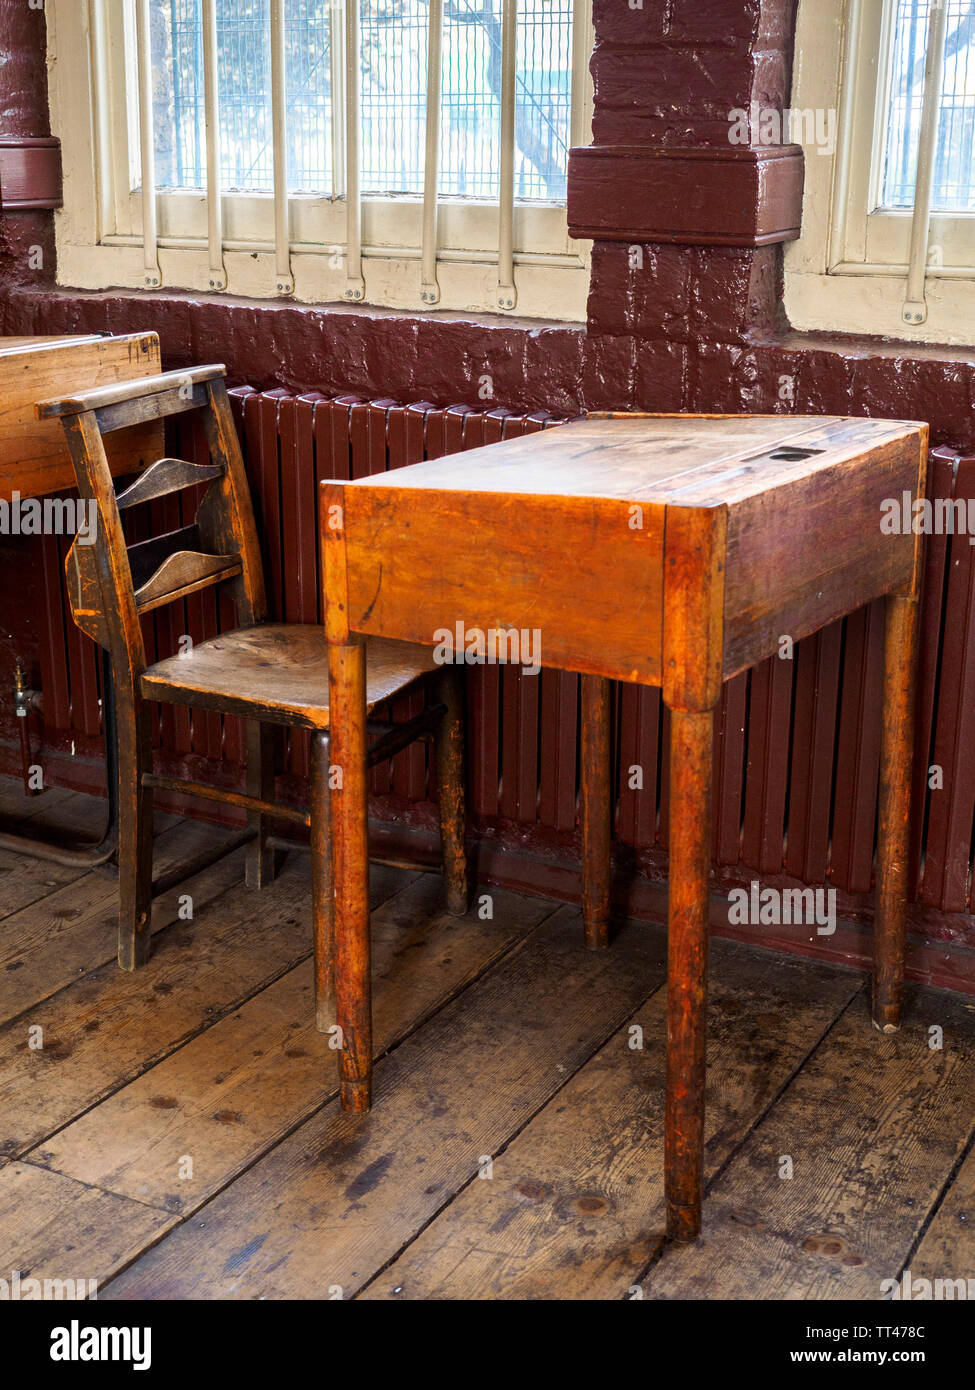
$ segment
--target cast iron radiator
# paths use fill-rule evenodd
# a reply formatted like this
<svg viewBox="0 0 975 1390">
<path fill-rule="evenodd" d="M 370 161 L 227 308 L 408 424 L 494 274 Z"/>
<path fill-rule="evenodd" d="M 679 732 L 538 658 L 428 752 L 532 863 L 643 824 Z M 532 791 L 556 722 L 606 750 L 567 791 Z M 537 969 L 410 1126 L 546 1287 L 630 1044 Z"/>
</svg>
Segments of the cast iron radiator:
<svg viewBox="0 0 975 1390">
<path fill-rule="evenodd" d="M 774 658 L 727 684 L 715 721 L 714 859 L 720 865 L 832 885 L 855 895 L 870 891 L 882 712 L 880 707 L 883 603 L 877 603 L 795 646 L 791 659 Z M 321 622 L 315 487 L 321 478 L 361 476 L 560 424 L 555 418 L 490 409 L 253 390 L 245 386 L 231 391 L 263 542 L 271 616 L 288 621 Z M 972 830 L 975 807 L 975 549 L 966 535 L 928 537 L 922 635 L 913 868 L 916 899 L 938 913 L 971 911 Z M 506 825 L 527 845 L 571 844 L 576 822 L 578 677 L 551 671 L 528 677 L 517 668 L 471 667 L 469 673 L 469 776 L 471 812 L 483 824 Z M 63 540 L 43 538 L 44 607 L 40 658 L 45 746 L 95 745 L 101 719 L 95 649 L 72 625 L 63 603 Z M 667 850 L 667 718 L 655 689 L 620 687 L 615 700 L 617 839 L 644 856 Z M 235 782 L 243 754 L 239 721 L 163 705 L 155 735 L 161 761 L 186 767 L 203 758 L 209 771 Z M 144 617 L 149 660 L 174 652 L 184 634 L 198 641 L 233 623 L 232 612 L 208 591 Z M 426 748 L 415 745 L 372 774 L 378 814 L 430 814 Z M 929 495 L 975 501 L 975 460 L 942 448 L 933 453 Z M 295 733 L 282 757 L 283 785 L 299 797 L 307 766 L 307 740 Z M 183 415 L 169 447 L 188 459 L 205 457 L 205 445 L 192 418 Z M 154 526 L 172 530 L 183 524 L 180 497 L 155 501 Z M 930 768 L 940 768 L 943 787 L 929 788 Z M 464 537 L 444 537 L 444 545 L 463 545 Z M 394 718 L 414 712 L 401 701 Z M 147 520 L 134 515 L 133 536 Z"/>
</svg>

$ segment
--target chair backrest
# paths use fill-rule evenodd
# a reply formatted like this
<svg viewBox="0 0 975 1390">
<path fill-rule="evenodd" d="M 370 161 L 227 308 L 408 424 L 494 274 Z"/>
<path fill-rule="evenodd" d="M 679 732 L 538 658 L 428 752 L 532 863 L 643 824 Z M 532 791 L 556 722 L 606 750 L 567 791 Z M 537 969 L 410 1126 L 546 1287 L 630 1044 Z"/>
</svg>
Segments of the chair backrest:
<svg viewBox="0 0 975 1390">
<path fill-rule="evenodd" d="M 72 614 L 78 626 L 111 653 L 116 680 L 127 679 L 136 698 L 146 662 L 140 615 L 210 586 L 227 583 L 242 627 L 260 622 L 267 616 L 263 571 L 251 499 L 226 389 L 224 366 L 213 365 L 120 383 L 37 404 L 38 418 L 60 418 L 65 431 L 81 498 L 96 503 L 96 527 L 94 543 L 73 542 L 66 561 L 66 579 Z M 194 409 L 201 409 L 211 460 L 205 464 L 167 457 L 150 464 L 124 491 L 115 492 L 103 436 L 136 423 L 160 419 Z M 208 485 L 192 523 L 170 533 L 126 544 L 121 514 L 133 506 L 201 484 Z"/>
</svg>

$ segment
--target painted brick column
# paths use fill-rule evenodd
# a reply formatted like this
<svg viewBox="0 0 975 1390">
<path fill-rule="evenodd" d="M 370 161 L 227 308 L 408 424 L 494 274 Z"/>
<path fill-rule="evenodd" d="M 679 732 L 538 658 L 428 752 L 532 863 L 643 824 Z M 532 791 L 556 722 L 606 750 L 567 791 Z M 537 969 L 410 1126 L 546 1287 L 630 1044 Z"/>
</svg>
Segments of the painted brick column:
<svg viewBox="0 0 975 1390">
<path fill-rule="evenodd" d="M 802 189 L 802 153 L 798 146 L 733 143 L 731 112 L 781 111 L 788 99 L 795 0 L 641 0 L 594 0 L 596 43 L 591 64 L 595 89 L 593 145 L 571 152 L 569 182 L 569 218 L 571 234 L 595 240 L 588 324 L 592 340 L 608 335 L 631 344 L 630 404 L 643 408 L 708 410 L 708 345 L 766 340 L 780 327 L 781 243 L 798 235 Z"/>
<path fill-rule="evenodd" d="M 0 285 L 5 291 L 16 285 L 38 286 L 53 283 L 55 258 L 52 208 L 60 205 L 60 148 L 50 131 L 46 58 L 46 23 L 43 9 L 34 9 L 24 0 L 0 0 L 0 171 Z M 5 294 L 0 297 L 0 331 L 4 328 Z"/>
</svg>

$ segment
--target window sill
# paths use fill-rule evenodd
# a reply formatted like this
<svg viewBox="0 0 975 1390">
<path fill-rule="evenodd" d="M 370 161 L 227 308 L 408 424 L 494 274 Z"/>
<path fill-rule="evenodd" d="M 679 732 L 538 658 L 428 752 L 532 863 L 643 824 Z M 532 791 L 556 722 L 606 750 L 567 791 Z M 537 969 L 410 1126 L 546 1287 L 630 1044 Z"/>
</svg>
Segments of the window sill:
<svg viewBox="0 0 975 1390">
<path fill-rule="evenodd" d="M 367 303 L 329 302 L 307 302 L 291 297 L 255 297 L 173 287 L 154 291 L 120 286 L 94 289 L 59 283 L 44 290 L 25 290 L 20 293 L 41 294 L 51 301 L 58 299 L 74 304 L 116 304 L 121 301 L 145 305 L 189 306 L 202 305 L 263 313 L 294 312 L 310 315 L 422 325 L 431 322 L 467 325 L 487 330 L 509 329 L 521 332 L 568 331 L 584 334 L 585 324 L 576 320 L 543 318 L 495 313 L 470 313 L 452 309 L 411 310 Z"/>
<path fill-rule="evenodd" d="M 278 386 L 294 393 L 317 392 L 330 396 L 350 394 L 366 399 L 391 398 L 406 404 L 426 399 L 442 406 L 457 403 L 516 411 L 543 410 L 560 417 L 579 414 L 587 380 L 585 324 L 487 314 L 469 315 L 443 309 L 417 313 L 364 304 L 309 305 L 289 299 L 270 300 L 172 290 L 80 290 L 61 285 L 13 289 L 5 306 L 8 333 L 159 332 L 165 367 L 225 361 L 231 384 L 249 384 L 260 390 Z"/>
<path fill-rule="evenodd" d="M 516 310 L 522 318 L 548 322 L 550 305 L 559 305 L 559 321 L 585 322 L 589 285 L 588 257 L 584 247 L 578 255 L 515 257 Z M 63 215 L 56 222 L 58 269 L 64 285 L 98 292 L 112 287 L 143 291 L 146 280 L 142 245 L 82 244 L 72 239 Z M 498 291 L 496 259 L 466 259 L 445 253 L 436 266 L 442 304 L 447 312 L 464 317 L 494 315 Z M 420 261 L 413 252 L 364 255 L 363 266 L 367 291 L 385 306 L 409 314 L 425 315 L 420 300 Z M 344 257 L 331 258 L 318 247 L 292 251 L 290 264 L 295 284 L 294 302 L 316 308 L 344 306 L 347 283 Z M 238 249 L 224 249 L 222 262 L 229 287 L 226 296 L 270 303 L 279 302 L 269 290 L 275 283 L 275 256 L 268 249 Z M 158 253 L 163 285 L 178 293 L 208 295 L 212 277 L 206 247 L 159 244 Z"/>
<path fill-rule="evenodd" d="M 834 332 L 840 323 L 844 335 L 890 338 L 913 350 L 929 346 L 966 349 L 975 347 L 975 278 L 928 277 L 926 288 L 928 315 L 926 323 L 913 328 L 901 319 L 905 293 L 905 274 L 860 273 L 820 273 L 790 268 L 787 263 L 784 284 L 784 307 L 789 322 L 798 332 Z"/>
</svg>

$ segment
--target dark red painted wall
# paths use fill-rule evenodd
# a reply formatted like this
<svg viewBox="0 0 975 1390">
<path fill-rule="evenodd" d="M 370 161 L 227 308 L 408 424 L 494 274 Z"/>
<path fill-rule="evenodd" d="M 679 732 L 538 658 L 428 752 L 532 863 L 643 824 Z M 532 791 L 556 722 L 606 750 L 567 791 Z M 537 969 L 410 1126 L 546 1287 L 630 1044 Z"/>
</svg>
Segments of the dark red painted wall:
<svg viewBox="0 0 975 1390">
<path fill-rule="evenodd" d="M 478 399 L 475 385 L 486 372 L 493 379 L 496 404 L 516 410 L 542 409 L 568 416 L 586 408 L 850 413 L 923 419 L 931 423 L 933 442 L 964 450 L 975 448 L 975 355 L 969 352 L 793 334 L 782 316 L 780 246 L 742 249 L 646 243 L 638 269 L 625 242 L 595 244 L 588 324 L 577 328 L 486 318 L 475 324 L 448 313 L 417 316 L 341 307 L 321 309 L 271 302 L 243 302 L 168 292 L 154 296 L 117 292 L 85 294 L 51 289 L 51 278 L 26 272 L 26 245 L 50 246 L 50 215 L 28 214 L 0 222 L 0 332 L 159 331 L 168 366 L 220 358 L 234 382 L 253 385 L 447 404 Z M 788 97 L 795 0 L 644 0 L 643 9 L 632 9 L 622 0 L 596 0 L 594 141 L 602 145 L 716 146 L 727 141 L 727 111 L 752 101 L 781 106 Z M 47 133 L 41 15 L 15 0 L 0 0 L 0 132 Z M 0 553 L 0 582 L 8 592 L 14 580 L 13 559 Z M 793 377 L 793 401 L 785 408 L 778 394 L 782 376 Z M 22 636 L 27 649 L 33 641 L 25 619 Z M 7 676 L 0 668 L 0 708 Z"/>
<path fill-rule="evenodd" d="M 47 94 L 46 33 L 44 13 L 16 0 L 0 0 L 0 136 L 49 136 L 50 130 Z M 0 297 L 5 299 L 13 288 L 20 285 L 32 286 L 50 279 L 54 265 L 53 218 L 48 212 L 28 211 L 0 218 Z M 29 269 L 29 249 L 40 245 L 45 251 L 45 272 Z"/>
<path fill-rule="evenodd" d="M 3 219 L 0 228 L 0 326 L 6 332 L 158 329 L 169 364 L 182 365 L 220 355 L 235 382 L 329 393 L 344 390 L 440 404 L 476 398 L 474 383 L 487 371 L 493 378 L 497 403 L 516 409 L 543 408 L 568 415 L 585 408 L 643 408 L 689 410 L 780 410 L 779 377 L 795 377 L 794 411 L 855 412 L 926 419 L 932 425 L 932 441 L 967 448 L 975 444 L 975 358 L 971 352 L 789 334 L 780 309 L 781 250 L 647 245 L 641 269 L 631 269 L 627 244 L 596 243 L 587 330 L 486 318 L 475 325 L 448 313 L 417 316 L 340 307 L 325 309 L 180 295 L 48 293 L 49 277 L 27 270 L 25 247 L 50 244 L 50 214 L 36 213 Z M 601 143 L 709 144 L 727 140 L 727 109 L 751 100 L 780 105 L 789 90 L 793 0 L 646 0 L 642 11 L 615 0 L 595 0 L 595 138 Z M 42 14 L 15 0 L 0 0 L 0 133 L 43 134 L 48 132 Z"/>
</svg>

